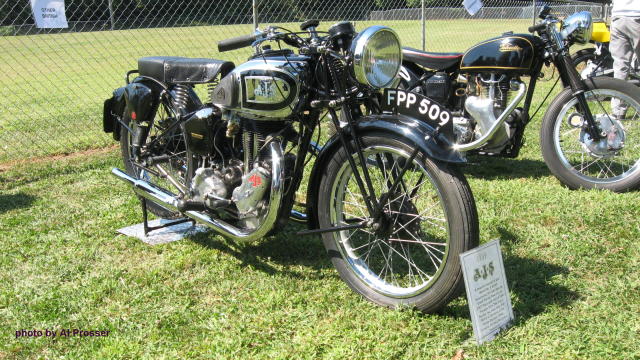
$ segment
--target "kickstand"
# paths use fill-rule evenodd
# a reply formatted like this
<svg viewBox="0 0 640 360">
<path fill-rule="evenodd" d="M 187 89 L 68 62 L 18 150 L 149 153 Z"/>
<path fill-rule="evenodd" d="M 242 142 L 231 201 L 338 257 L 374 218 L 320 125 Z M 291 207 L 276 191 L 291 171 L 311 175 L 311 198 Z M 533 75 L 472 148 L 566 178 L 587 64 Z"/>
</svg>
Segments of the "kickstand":
<svg viewBox="0 0 640 360">
<path fill-rule="evenodd" d="M 150 227 L 148 224 L 148 216 L 146 200 L 144 197 L 140 197 L 141 207 L 142 205 L 143 221 L 144 235 L 147 236 L 149 232 L 159 229 L 187 222 L 192 222 L 192 226 L 195 226 L 196 222 L 192 219 L 186 218 L 167 223 L 157 226 Z"/>
</svg>

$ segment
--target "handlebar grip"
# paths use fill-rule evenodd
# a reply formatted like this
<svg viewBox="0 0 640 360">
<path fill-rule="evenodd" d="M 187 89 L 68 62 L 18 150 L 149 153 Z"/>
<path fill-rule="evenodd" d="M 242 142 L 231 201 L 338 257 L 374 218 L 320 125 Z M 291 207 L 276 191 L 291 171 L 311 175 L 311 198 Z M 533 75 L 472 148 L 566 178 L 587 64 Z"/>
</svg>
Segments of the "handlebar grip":
<svg viewBox="0 0 640 360">
<path fill-rule="evenodd" d="M 256 35 L 247 35 L 226 39 L 218 42 L 218 48 L 219 52 L 223 52 L 238 49 L 245 47 L 250 46 L 256 41 L 257 37 Z"/>
<path fill-rule="evenodd" d="M 544 23 L 539 23 L 541 24 L 534 25 L 529 27 L 528 30 L 531 33 L 535 33 L 533 32 L 539 31 L 545 28 L 546 26 L 546 24 Z"/>
</svg>

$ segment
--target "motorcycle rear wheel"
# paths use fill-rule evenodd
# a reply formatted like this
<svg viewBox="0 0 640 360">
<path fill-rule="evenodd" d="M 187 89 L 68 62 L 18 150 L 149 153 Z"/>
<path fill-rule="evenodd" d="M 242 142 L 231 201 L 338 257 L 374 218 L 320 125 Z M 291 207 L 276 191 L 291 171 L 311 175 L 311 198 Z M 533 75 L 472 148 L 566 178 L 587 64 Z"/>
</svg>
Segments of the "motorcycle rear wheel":
<svg viewBox="0 0 640 360">
<path fill-rule="evenodd" d="M 384 207 L 385 217 L 378 224 L 367 228 L 327 233 L 322 234 L 325 247 L 342 280 L 353 290 L 374 303 L 391 308 L 408 307 L 427 312 L 438 311 L 462 292 L 464 286 L 459 255 L 478 245 L 478 218 L 472 193 L 463 175 L 452 166 L 432 160 L 420 152 L 403 177 L 403 181 Z M 348 154 L 343 147 L 333 154 L 321 180 L 318 207 L 320 228 L 339 226 L 368 220 L 369 216 L 364 200 L 358 189 L 347 157 L 351 156 L 359 164 L 357 154 Z M 368 135 L 363 137 L 363 150 L 378 202 L 410 157 L 414 147 L 405 140 L 385 135 Z M 362 167 L 358 165 L 358 170 L 362 175 Z"/>
<path fill-rule="evenodd" d="M 164 139 L 164 154 L 170 155 L 170 161 L 157 165 L 172 176 L 183 189 L 188 187 L 192 166 L 187 159 L 184 140 L 180 127 L 176 127 L 174 131 Z M 150 182 L 176 195 L 180 190 L 165 178 L 135 165 L 132 153 L 132 135 L 125 127 L 121 127 L 120 140 L 121 153 L 127 174 L 133 177 Z M 159 104 L 150 129 L 146 144 L 148 144 L 163 132 L 173 121 L 170 105 L 163 102 Z M 148 211 L 159 217 L 167 219 L 174 219 L 180 217 L 180 213 L 169 210 L 158 204 L 150 201 L 146 201 Z M 132 131 L 137 131 L 137 123 L 130 118 L 125 110 L 122 120 Z"/>
<path fill-rule="evenodd" d="M 623 192 L 637 188 L 640 184 L 640 92 L 638 88 L 626 82 L 611 78 L 602 77 L 586 80 L 588 91 L 584 93 L 592 113 L 601 130 L 607 132 L 607 137 L 594 142 L 586 133 L 583 120 L 577 107 L 577 100 L 570 89 L 566 89 L 555 98 L 545 113 L 540 132 L 542 153 L 544 159 L 551 172 L 565 185 L 571 189 L 606 189 L 616 192 Z M 624 120 L 617 120 L 612 116 L 611 99 L 616 97 L 629 106 Z"/>
</svg>

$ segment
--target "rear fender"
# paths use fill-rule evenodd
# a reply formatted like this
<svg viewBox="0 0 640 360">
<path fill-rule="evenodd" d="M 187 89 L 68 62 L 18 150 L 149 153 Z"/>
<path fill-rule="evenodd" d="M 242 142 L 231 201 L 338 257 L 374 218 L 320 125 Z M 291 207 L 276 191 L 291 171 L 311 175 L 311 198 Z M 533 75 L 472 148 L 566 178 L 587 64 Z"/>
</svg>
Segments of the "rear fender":
<svg viewBox="0 0 640 360">
<path fill-rule="evenodd" d="M 132 82 L 123 87 L 117 89 L 113 92 L 113 96 L 104 102 L 103 119 L 103 130 L 108 133 L 113 133 L 114 140 L 119 141 L 122 126 L 120 122 L 124 114 L 129 118 L 136 121 L 140 124 L 148 124 L 153 118 L 158 101 L 160 88 L 156 85 L 139 77 Z"/>
<path fill-rule="evenodd" d="M 411 143 L 429 157 L 436 160 L 451 163 L 463 163 L 467 160 L 462 154 L 453 149 L 452 144 L 442 135 L 434 135 L 434 128 L 426 123 L 414 118 L 398 114 L 392 115 L 378 114 L 364 117 L 358 120 L 356 127 L 356 133 L 360 135 L 374 134 L 395 136 L 407 138 Z M 307 189 L 306 204 L 306 210 L 308 217 L 308 225 L 310 229 L 318 229 L 318 221 L 316 211 L 318 200 L 320 182 L 324 171 L 327 167 L 333 155 L 342 145 L 337 133 L 324 145 L 317 157 L 311 172 Z M 346 134 L 351 134 L 349 128 L 344 128 Z M 348 135 L 348 139 L 352 138 Z"/>
<path fill-rule="evenodd" d="M 154 114 L 154 107 L 157 102 L 158 96 L 154 96 L 153 89 L 141 82 L 136 82 L 134 81 L 126 86 L 124 92 L 124 96 L 126 103 L 126 113 L 129 118 L 138 122 L 139 123 L 150 122 Z"/>
</svg>

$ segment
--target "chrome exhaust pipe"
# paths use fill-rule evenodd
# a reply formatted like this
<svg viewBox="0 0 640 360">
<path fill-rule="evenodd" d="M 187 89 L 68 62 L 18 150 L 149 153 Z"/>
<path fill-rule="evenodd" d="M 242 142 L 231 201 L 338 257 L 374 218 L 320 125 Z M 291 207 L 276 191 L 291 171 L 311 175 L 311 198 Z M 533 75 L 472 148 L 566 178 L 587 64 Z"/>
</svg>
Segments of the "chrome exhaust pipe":
<svg viewBox="0 0 640 360">
<path fill-rule="evenodd" d="M 497 119 L 487 121 L 487 117 L 494 117 L 493 112 L 493 101 L 491 101 L 491 107 L 490 111 L 477 111 L 477 115 L 484 118 L 476 119 L 472 111 L 467 110 L 474 118 L 477 121 L 481 124 L 491 123 L 492 124 L 488 130 L 478 139 L 472 142 L 463 144 L 455 144 L 452 149 L 463 152 L 476 149 L 486 144 L 504 123 L 506 119 L 515 109 L 525 95 L 526 93 L 526 84 L 520 81 L 518 91 L 515 97 L 507 106 Z"/>
<path fill-rule="evenodd" d="M 241 229 L 219 219 L 212 218 L 205 213 L 194 211 L 188 211 L 183 214 L 199 223 L 207 226 L 224 236 L 238 242 L 251 242 L 259 239 L 265 236 L 273 227 L 277 220 L 277 216 L 280 208 L 284 187 L 284 171 L 282 149 L 281 145 L 279 141 L 273 140 L 270 144 L 272 160 L 272 173 L 269 204 L 269 208 L 266 215 L 257 228 L 252 230 Z M 178 211 L 177 207 L 178 199 L 172 194 L 146 181 L 134 178 L 117 168 L 112 168 L 112 174 L 131 185 L 136 194 L 148 200 L 158 204 L 172 211 Z"/>
</svg>

